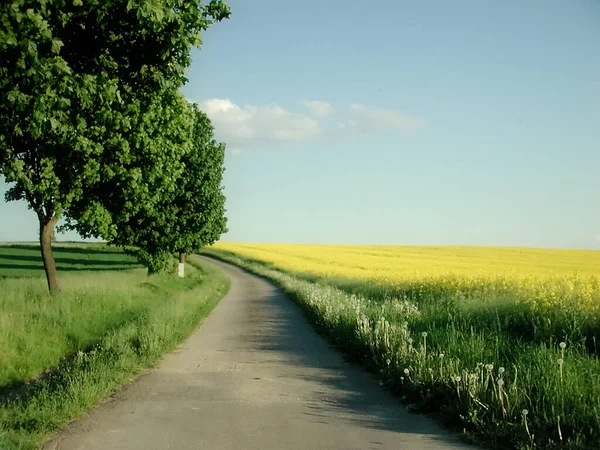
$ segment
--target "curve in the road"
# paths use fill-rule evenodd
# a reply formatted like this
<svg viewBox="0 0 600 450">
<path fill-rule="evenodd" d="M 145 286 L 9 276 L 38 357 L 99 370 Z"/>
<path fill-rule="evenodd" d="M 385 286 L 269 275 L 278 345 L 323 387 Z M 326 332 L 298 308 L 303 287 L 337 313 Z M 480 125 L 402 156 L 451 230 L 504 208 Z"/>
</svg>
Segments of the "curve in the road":
<svg viewBox="0 0 600 450">
<path fill-rule="evenodd" d="M 371 376 L 359 368 L 348 364 L 308 324 L 299 308 L 271 283 L 226 263 L 210 260 L 231 278 L 231 289 L 202 325 L 179 349 L 165 357 L 158 367 L 141 376 L 115 396 L 72 424 L 45 444 L 45 449 L 145 449 L 254 449 L 258 450 L 357 449 L 456 449 L 467 447 L 423 416 L 409 414 L 397 401 L 386 394 Z"/>
</svg>

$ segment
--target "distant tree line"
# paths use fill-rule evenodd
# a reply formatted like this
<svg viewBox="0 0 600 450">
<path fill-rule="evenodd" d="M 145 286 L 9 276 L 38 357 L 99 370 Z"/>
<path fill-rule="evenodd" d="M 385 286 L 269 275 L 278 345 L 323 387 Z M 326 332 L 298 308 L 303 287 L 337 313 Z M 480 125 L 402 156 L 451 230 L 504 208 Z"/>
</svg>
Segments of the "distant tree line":
<svg viewBox="0 0 600 450">
<path fill-rule="evenodd" d="M 6 201 L 24 200 L 38 217 L 41 253 L 50 291 L 59 292 L 59 283 L 51 245 L 58 220 L 64 219 L 64 229 L 76 230 L 81 236 L 102 238 L 135 254 L 151 273 L 166 269 L 175 253 L 182 255 L 214 242 L 226 231 L 225 200 L 222 188 L 224 144 L 215 141 L 209 118 L 178 92 L 186 82 L 185 73 L 191 62 L 190 50 L 201 45 L 201 33 L 213 23 L 229 18 L 231 9 L 221 0 L 212 0 L 206 4 L 198 0 L 9 0 L 0 4 L 0 172 L 11 186 L 6 195 Z"/>
</svg>

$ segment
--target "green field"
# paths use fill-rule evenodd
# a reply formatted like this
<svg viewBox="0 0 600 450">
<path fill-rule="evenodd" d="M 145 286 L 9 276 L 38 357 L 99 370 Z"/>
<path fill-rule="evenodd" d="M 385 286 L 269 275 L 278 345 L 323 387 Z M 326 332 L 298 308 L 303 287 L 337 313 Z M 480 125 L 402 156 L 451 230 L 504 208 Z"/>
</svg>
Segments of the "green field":
<svg viewBox="0 0 600 450">
<path fill-rule="evenodd" d="M 132 258 L 104 245 L 57 245 L 55 253 L 63 290 L 59 295 L 49 295 L 37 246 L 27 245 L 0 245 L 0 449 L 34 449 L 50 434 L 115 391 L 130 377 L 151 366 L 165 353 L 186 337 L 211 310 L 228 289 L 229 282 L 224 275 L 190 256 L 185 280 L 166 274 L 149 276 Z"/>
<path fill-rule="evenodd" d="M 54 254 L 58 270 L 63 274 L 67 273 L 84 271 L 91 272 L 99 272 L 131 269 L 140 267 L 134 258 L 126 255 L 118 249 L 101 244 L 59 244 L 54 246 Z M 43 267 L 38 244 L 0 244 L 0 278 L 35 277 L 43 276 Z"/>
</svg>

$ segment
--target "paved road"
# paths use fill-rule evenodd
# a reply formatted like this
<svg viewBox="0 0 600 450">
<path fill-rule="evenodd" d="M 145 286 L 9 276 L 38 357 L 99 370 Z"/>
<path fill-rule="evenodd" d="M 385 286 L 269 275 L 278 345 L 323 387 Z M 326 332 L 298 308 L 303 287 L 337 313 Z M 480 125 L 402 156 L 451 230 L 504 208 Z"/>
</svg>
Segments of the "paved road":
<svg viewBox="0 0 600 450">
<path fill-rule="evenodd" d="M 376 380 L 360 369 L 348 364 L 318 336 L 306 322 L 297 306 L 269 282 L 224 263 L 212 262 L 228 274 L 232 282 L 230 291 L 195 333 L 176 351 L 166 356 L 159 366 L 138 378 L 113 398 L 92 411 L 45 444 L 44 449 L 177 449 L 254 449 L 258 450 L 369 449 L 456 449 L 465 447 L 425 417 L 407 413 L 397 402 L 382 391 Z"/>
</svg>

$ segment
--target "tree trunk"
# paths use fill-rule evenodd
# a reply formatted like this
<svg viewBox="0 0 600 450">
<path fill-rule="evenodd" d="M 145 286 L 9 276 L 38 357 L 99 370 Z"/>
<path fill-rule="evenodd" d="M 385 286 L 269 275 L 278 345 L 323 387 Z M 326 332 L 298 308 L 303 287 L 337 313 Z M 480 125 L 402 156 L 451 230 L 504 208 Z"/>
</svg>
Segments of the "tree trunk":
<svg viewBox="0 0 600 450">
<path fill-rule="evenodd" d="M 178 275 L 179 277 L 184 278 L 185 266 L 185 258 L 186 254 L 183 250 L 179 250 L 179 258 Z"/>
<path fill-rule="evenodd" d="M 54 294 L 60 291 L 58 276 L 52 249 L 52 239 L 54 235 L 55 227 L 58 219 L 54 216 L 48 221 L 43 218 L 40 218 L 40 242 L 41 254 L 46 275 L 49 291 Z"/>
</svg>

